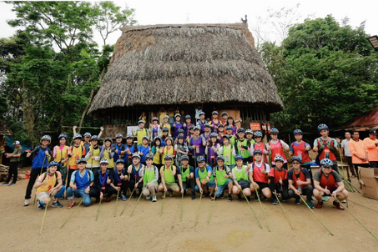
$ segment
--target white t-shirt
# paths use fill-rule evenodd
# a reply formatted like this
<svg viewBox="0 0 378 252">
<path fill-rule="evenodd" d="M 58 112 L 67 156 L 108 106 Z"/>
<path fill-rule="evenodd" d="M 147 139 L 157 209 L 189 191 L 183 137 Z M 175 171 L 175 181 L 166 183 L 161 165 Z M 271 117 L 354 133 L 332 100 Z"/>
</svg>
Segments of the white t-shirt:
<svg viewBox="0 0 378 252">
<path fill-rule="evenodd" d="M 266 163 L 265 165 L 266 167 L 266 171 L 268 175 L 270 171 L 270 167 L 269 164 Z M 259 165 L 256 161 L 255 163 L 255 167 L 256 166 L 259 168 L 261 168 L 263 164 L 263 163 L 262 161 Z M 249 172 L 253 172 L 253 164 L 252 162 L 251 169 L 250 167 Z"/>
<path fill-rule="evenodd" d="M 343 139 L 345 140 L 342 140 L 341 145 L 342 148 L 344 148 L 344 153 L 345 153 L 344 155 L 348 157 L 351 157 L 352 156 L 350 151 L 349 146 L 348 144 L 350 140 L 348 141 L 347 139 Z"/>
</svg>

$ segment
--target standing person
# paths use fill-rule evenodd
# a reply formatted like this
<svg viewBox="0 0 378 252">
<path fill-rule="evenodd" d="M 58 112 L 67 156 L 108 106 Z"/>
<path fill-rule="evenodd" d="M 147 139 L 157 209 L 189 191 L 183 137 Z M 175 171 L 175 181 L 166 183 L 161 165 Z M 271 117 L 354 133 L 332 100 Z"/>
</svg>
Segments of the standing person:
<svg viewBox="0 0 378 252">
<path fill-rule="evenodd" d="M 210 142 L 207 142 L 207 146 L 208 145 L 205 151 L 205 152 L 207 156 L 207 162 L 212 168 L 216 166 L 217 158 L 218 154 L 217 154 L 220 148 L 220 144 L 218 142 L 217 135 L 218 134 L 214 132 L 210 134 Z"/>
<path fill-rule="evenodd" d="M 241 194 L 242 190 L 245 196 L 246 196 L 249 201 L 250 199 L 251 193 L 250 184 L 250 180 L 248 176 L 248 167 L 245 165 L 243 165 L 243 156 L 239 155 L 236 155 L 235 158 L 236 166 L 232 170 L 233 184 L 234 182 L 233 190 L 233 194 L 237 195 L 239 201 L 243 200 L 242 199 Z"/>
<path fill-rule="evenodd" d="M 254 135 L 252 130 L 248 129 L 245 132 L 245 137 L 247 140 L 247 145 L 249 152 L 249 157 L 247 158 L 247 162 L 252 163 L 253 161 L 253 155 L 250 155 L 251 151 L 251 147 L 255 142 L 255 140 L 253 138 Z"/>
<path fill-rule="evenodd" d="M 195 170 L 195 174 L 196 182 L 195 191 L 198 193 L 204 193 L 205 196 L 209 196 L 211 200 L 214 200 L 213 196 L 215 189 L 215 184 L 214 179 L 212 173 L 212 169 L 211 167 L 206 165 L 204 156 L 200 156 L 198 157 L 197 158 L 197 162 L 198 166 Z"/>
<path fill-rule="evenodd" d="M 169 116 L 167 115 L 165 115 L 163 119 L 163 122 L 161 123 L 161 127 L 163 130 L 162 137 L 164 133 L 164 132 L 168 132 L 167 135 L 170 136 L 171 134 L 171 126 L 169 122 Z"/>
<path fill-rule="evenodd" d="M 229 138 L 231 145 L 235 146 L 235 144 L 236 138 L 234 134 L 233 136 L 233 127 L 231 126 L 226 126 L 226 134 Z"/>
<path fill-rule="evenodd" d="M 123 135 L 119 133 L 120 134 L 116 134 L 116 143 L 112 144 L 110 148 L 114 150 L 113 160 L 117 161 L 118 159 L 122 158 L 126 151 L 125 150 L 124 151 L 125 147 L 122 143 L 123 139 Z"/>
<path fill-rule="evenodd" d="M 157 116 L 158 116 L 160 120 L 160 124 L 162 124 L 164 119 L 164 118 L 167 114 L 166 109 L 165 111 L 164 107 L 161 107 L 157 114 Z"/>
<path fill-rule="evenodd" d="M 189 186 L 191 189 L 192 200 L 196 199 L 195 198 L 195 182 L 194 175 L 195 171 L 193 167 L 189 165 L 189 157 L 186 155 L 182 155 L 181 158 L 181 166 L 178 167 L 180 171 L 181 175 L 184 193 L 184 195 L 185 197 Z"/>
<path fill-rule="evenodd" d="M 161 136 L 162 132 L 161 131 L 160 125 L 158 124 L 159 120 L 157 117 L 154 117 L 152 120 L 152 124 L 150 126 L 150 134 L 149 138 L 152 140 L 159 136 Z"/>
<path fill-rule="evenodd" d="M 299 157 L 302 161 L 301 167 L 306 168 L 311 178 L 312 184 L 313 182 L 312 178 L 311 163 L 312 163 L 308 153 L 311 149 L 311 145 L 307 143 L 302 140 L 303 136 L 303 132 L 299 129 L 295 129 L 297 130 L 294 130 L 293 134 L 296 140 L 295 142 L 291 143 L 290 148 L 290 156 L 295 156 Z"/>
<path fill-rule="evenodd" d="M 212 132 L 218 133 L 218 127 L 221 123 L 219 119 L 218 118 L 218 111 L 213 111 L 212 114 L 212 119 L 209 124 L 210 124 L 211 128 L 212 128 Z"/>
<path fill-rule="evenodd" d="M 195 126 L 192 124 L 189 128 L 188 134 L 187 134 L 186 138 L 186 142 L 189 143 L 191 138 L 194 136 L 194 130 Z"/>
<path fill-rule="evenodd" d="M 225 134 L 225 132 L 223 124 L 220 124 L 218 127 L 218 136 L 217 134 L 218 141 L 221 146 L 223 145 L 223 137 Z"/>
<path fill-rule="evenodd" d="M 151 152 L 151 149 L 149 145 L 148 147 L 148 142 L 149 140 L 147 136 L 145 136 L 142 141 L 142 145 L 137 147 L 138 149 L 138 154 L 139 154 L 141 158 L 140 162 L 144 165 L 146 165 L 145 158 L 147 154 Z"/>
<path fill-rule="evenodd" d="M 341 151 L 342 155 L 348 164 L 347 175 L 348 175 L 348 179 L 350 180 L 350 176 L 349 171 L 350 170 L 352 174 L 352 178 L 354 178 L 356 177 L 356 173 L 353 166 L 352 159 L 352 154 L 350 153 L 349 146 L 349 141 L 351 141 L 351 133 L 349 132 L 345 132 L 345 138 L 341 143 Z"/>
<path fill-rule="evenodd" d="M 352 155 L 352 162 L 355 168 L 357 175 L 358 179 L 360 179 L 359 172 L 359 168 L 357 167 L 365 167 L 365 168 L 369 167 L 368 151 L 367 150 L 366 146 L 363 141 L 359 139 L 359 132 L 354 130 L 353 135 L 353 139 L 348 143 L 350 151 Z"/>
<path fill-rule="evenodd" d="M 30 201 L 33 186 L 36 180 L 39 175 L 46 171 L 47 166 L 49 162 L 50 157 L 52 153 L 48 146 L 51 142 L 51 137 L 48 135 L 43 135 L 40 141 L 40 146 L 37 146 L 33 151 L 28 153 L 25 157 L 28 157 L 32 156 L 32 167 L 30 176 L 28 184 L 26 190 L 24 205 L 25 206 L 29 206 L 29 199 Z"/>
<path fill-rule="evenodd" d="M 278 197 L 282 196 L 282 201 L 284 202 L 289 198 L 288 193 L 288 181 L 287 177 L 288 171 L 285 169 L 283 167 L 284 158 L 278 155 L 275 158 L 275 162 L 276 166 L 270 169 L 269 176 L 270 180 L 269 181 L 269 185 L 271 192 L 275 192 L 277 196 Z M 278 202 L 278 201 L 276 197 L 273 197 L 273 201 L 272 204 L 277 206 Z"/>
<path fill-rule="evenodd" d="M 211 127 L 207 122 L 204 126 L 204 133 L 200 136 L 202 136 L 202 138 L 207 142 L 205 143 L 210 142 Z"/>
<path fill-rule="evenodd" d="M 220 154 L 216 159 L 217 159 L 217 166 L 214 167 L 213 171 L 213 175 L 215 183 L 215 187 L 216 195 L 217 198 L 223 198 L 225 189 L 228 188 L 228 201 L 231 202 L 233 201 L 232 198 L 233 181 L 232 178 L 233 178 L 231 170 L 229 167 L 224 165 L 225 158 L 221 155 Z"/>
<path fill-rule="evenodd" d="M 103 197 L 105 193 L 106 195 L 106 202 L 110 202 L 111 200 L 111 196 L 117 192 L 113 183 L 113 168 L 112 170 L 108 169 L 109 162 L 106 158 L 102 158 L 100 162 L 100 169 L 94 176 L 94 185 L 91 189 L 89 195 L 90 193 L 90 197 L 92 197 L 96 198 L 96 202 L 99 202 Z"/>
<path fill-rule="evenodd" d="M 270 153 L 272 161 L 272 165 L 274 168 L 275 164 L 274 159 L 276 155 L 279 155 L 283 157 L 284 159 L 284 163 L 283 167 L 286 169 L 288 168 L 287 165 L 287 161 L 286 157 L 284 153 L 284 150 L 288 150 L 290 149 L 288 144 L 286 144 L 283 140 L 279 140 L 278 137 L 279 132 L 278 129 L 274 128 L 272 128 L 270 133 L 271 139 L 266 145 L 267 145 L 267 149 Z"/>
<path fill-rule="evenodd" d="M 133 135 L 129 134 L 126 137 L 126 142 L 125 151 L 123 159 L 124 159 L 125 165 L 126 166 L 130 165 L 132 162 L 132 156 L 135 151 L 134 152 L 134 147 L 133 143 L 134 139 Z"/>
<path fill-rule="evenodd" d="M 175 120 L 174 118 L 175 112 L 173 108 L 171 107 L 172 108 L 168 108 L 167 112 L 168 112 L 169 119 L 169 123 L 172 124 L 173 124 Z"/>
<path fill-rule="evenodd" d="M 90 187 L 93 186 L 94 180 L 94 176 L 91 170 L 86 169 L 87 162 L 85 158 L 82 158 L 77 161 L 78 169 L 73 172 L 70 178 L 70 182 L 69 187 L 67 190 L 67 200 L 71 200 L 71 202 L 67 209 L 71 209 L 76 203 L 73 197 L 79 197 L 83 198 L 83 206 L 87 206 L 91 204 L 91 199 L 89 195 L 90 191 Z"/>
<path fill-rule="evenodd" d="M 200 132 L 202 135 L 205 131 L 205 124 L 207 124 L 207 121 L 205 119 L 205 113 L 201 111 L 199 115 L 200 116 L 200 120 L 197 121 L 197 126 L 201 127 L 200 128 Z"/>
<path fill-rule="evenodd" d="M 268 185 L 269 179 L 270 167 L 268 163 L 263 162 L 262 156 L 262 152 L 259 150 L 255 150 L 253 154 L 255 161 L 251 164 L 249 164 L 249 170 L 248 172 L 249 180 L 251 183 L 251 191 L 255 192 L 256 190 L 263 194 L 266 199 L 272 198 L 271 197 L 271 192 L 269 188 L 269 183 Z M 258 202 L 258 197 L 256 194 L 256 199 Z"/>
<path fill-rule="evenodd" d="M 176 139 L 179 133 L 179 129 L 180 130 L 183 128 L 183 124 L 181 122 L 181 116 L 180 114 L 176 114 L 175 117 L 175 121 L 172 126 L 172 136 L 174 140 Z"/>
<path fill-rule="evenodd" d="M 195 126 L 191 123 L 191 117 L 190 115 L 186 115 L 185 118 L 185 123 L 183 124 L 183 128 L 185 132 L 185 140 L 189 135 L 190 137 L 190 127 L 191 127 Z"/>
<path fill-rule="evenodd" d="M 121 193 L 118 197 L 125 201 L 127 200 L 126 194 L 129 187 L 128 182 L 128 176 L 125 168 L 124 161 L 123 159 L 118 159 L 116 162 L 116 168 L 114 169 L 113 176 L 113 185 L 115 186 L 114 188 L 116 191 Z"/>
<path fill-rule="evenodd" d="M 195 165 L 197 157 L 202 156 L 206 153 L 205 152 L 206 140 L 201 136 L 200 135 L 200 127 L 198 126 L 197 125 L 194 129 L 194 136 L 190 139 L 189 144 L 189 149 L 192 150 L 192 159 L 190 165 L 194 167 L 197 165 Z"/>
<path fill-rule="evenodd" d="M 62 178 L 61 173 L 57 170 L 60 163 L 53 161 L 49 165 L 47 171 L 39 177 L 34 187 L 37 189 L 36 194 L 37 203 L 37 208 L 41 210 L 47 205 L 50 200 L 50 197 L 53 196 L 54 200 L 51 207 L 58 207 L 60 208 L 64 206 L 58 200 L 62 197 L 65 190 L 65 186 L 63 186 Z"/>
<path fill-rule="evenodd" d="M 324 159 L 320 161 L 321 168 L 314 173 L 314 184 L 315 188 L 313 191 L 314 196 L 318 201 L 316 208 L 322 208 L 323 204 L 322 197 L 325 196 L 331 196 L 335 198 L 337 197 L 340 202 L 348 198 L 348 193 L 345 189 L 344 184 L 339 174 L 335 172 L 332 168 L 333 162 L 328 159 Z M 345 210 L 336 199 L 333 204 L 336 208 L 340 210 Z"/>
<path fill-rule="evenodd" d="M 161 138 L 161 140 L 162 146 L 166 146 L 166 143 L 165 142 L 167 137 L 171 137 L 169 134 L 169 129 L 167 128 L 163 128 L 163 134 Z"/>
<path fill-rule="evenodd" d="M 143 120 L 139 120 L 138 122 L 138 126 L 139 128 L 134 132 L 133 128 L 132 130 L 131 130 L 134 137 L 137 137 L 137 144 L 138 146 L 142 145 L 143 137 L 147 136 L 147 138 L 150 134 L 149 130 L 144 127 L 145 125 L 144 121 Z"/>
<path fill-rule="evenodd" d="M 69 147 L 68 152 L 68 158 L 69 156 L 68 165 L 68 178 L 70 178 L 73 172 L 78 169 L 77 161 L 82 158 L 85 157 L 86 153 L 86 149 L 81 144 L 81 140 L 82 136 L 80 134 L 76 134 L 73 138 L 74 143 L 73 146 Z M 67 185 L 68 183 L 70 181 L 67 181 Z"/>
<path fill-rule="evenodd" d="M 160 169 L 161 165 L 162 165 L 161 156 L 161 151 L 162 147 L 161 143 L 161 139 L 160 137 L 156 137 L 154 140 L 154 145 L 151 150 L 151 152 L 153 155 L 153 165 Z"/>
<path fill-rule="evenodd" d="M 153 155 L 149 153 L 149 154 L 146 155 L 146 165 L 143 178 L 143 187 L 142 191 L 144 196 L 146 196 L 146 200 L 150 200 L 152 196 L 152 202 L 156 202 L 157 201 L 156 194 L 158 191 L 158 187 L 159 173 L 158 168 L 154 165 L 153 164 Z"/>
<path fill-rule="evenodd" d="M 199 104 L 195 110 L 195 117 L 196 123 L 197 125 L 200 120 L 200 115 L 203 111 L 202 110 L 201 104 L 200 106 Z"/>
<path fill-rule="evenodd" d="M 68 148 L 69 148 L 66 144 L 68 138 L 66 135 L 62 134 L 58 137 L 59 142 L 59 146 L 55 146 L 53 150 L 53 155 L 54 161 L 58 162 L 59 164 L 58 172 L 59 171 L 60 171 L 62 176 L 63 183 L 64 185 L 66 184 L 67 170 L 68 152 Z"/>
<path fill-rule="evenodd" d="M 238 138 L 235 142 L 237 155 L 238 154 L 241 155 L 243 158 L 243 162 L 245 165 L 247 161 L 250 156 L 249 152 L 250 150 L 250 146 L 248 146 L 248 141 L 245 137 L 245 132 L 244 128 L 240 128 L 237 130 Z"/>
<path fill-rule="evenodd" d="M 87 153 L 89 150 L 90 145 L 91 133 L 87 132 L 84 135 L 84 141 L 81 141 L 80 145 L 83 145 L 86 149 L 88 146 L 88 150 L 87 148 L 86 151 Z M 74 136 L 79 134 L 80 136 L 79 132 L 76 131 L 77 127 L 78 126 L 73 126 L 73 134 Z M 100 127 L 100 131 L 98 135 L 98 139 L 99 137 L 100 139 L 104 130 L 104 127 Z"/>
<path fill-rule="evenodd" d="M 255 138 L 255 143 L 252 144 L 250 150 L 250 155 L 251 153 L 252 157 L 255 150 L 260 150 L 263 156 L 263 159 L 262 159 L 265 163 L 269 163 L 268 162 L 267 156 L 269 153 L 265 144 L 263 143 L 262 142 L 262 133 L 258 131 L 257 130 L 254 134 Z M 253 161 L 255 161 L 254 159 L 253 157 Z"/>
<path fill-rule="evenodd" d="M 223 135 L 223 146 L 220 146 L 220 147 L 217 154 L 220 155 L 222 155 L 224 158 L 224 164 L 230 168 L 231 169 L 233 169 L 235 167 L 236 163 L 234 162 L 234 158 L 236 155 L 235 146 L 232 146 L 230 140 L 229 136 L 225 135 L 224 137 Z"/>
<path fill-rule="evenodd" d="M 173 140 L 170 136 L 166 138 L 165 141 L 167 145 L 160 150 L 160 151 L 162 158 L 162 164 L 165 165 L 165 157 L 166 155 L 175 156 L 175 152 L 173 144 Z"/>
<path fill-rule="evenodd" d="M 165 163 L 160 169 L 161 184 L 157 187 L 159 192 L 164 192 L 168 191 L 170 197 L 173 197 L 173 192 L 178 193 L 184 193 L 182 181 L 181 172 L 176 166 L 172 164 L 173 162 L 173 158 L 171 155 L 167 155 L 163 158 L 165 159 Z M 176 178 L 177 176 L 178 183 L 176 182 Z"/>
<path fill-rule="evenodd" d="M 378 168 L 378 143 L 377 134 L 375 129 L 370 129 L 369 132 L 369 137 L 364 139 L 364 143 L 367 149 L 368 153 L 369 163 L 371 168 Z"/>
<path fill-rule="evenodd" d="M 109 169 L 113 169 L 114 167 L 114 159 L 113 159 L 115 152 L 114 154 L 114 149 L 111 147 L 112 143 L 112 138 L 108 137 L 106 138 L 105 139 L 104 144 L 101 149 L 100 156 L 100 160 L 104 159 L 108 160 L 107 168 Z M 100 162 L 100 169 L 101 167 L 101 160 Z"/>
<path fill-rule="evenodd" d="M 135 194 L 133 194 L 132 198 L 137 198 L 142 192 L 143 183 L 143 178 L 145 167 L 144 165 L 140 163 L 141 158 L 138 154 L 134 154 L 132 157 L 132 164 L 128 167 L 127 171 L 129 175 L 129 188 L 132 192 L 134 188 L 139 190 L 138 191 L 138 195 L 136 191 L 135 190 Z"/>
<path fill-rule="evenodd" d="M 19 141 L 16 141 L 12 144 L 14 145 L 14 149 L 13 153 L 5 153 L 6 157 L 6 158 L 10 158 L 10 162 L 8 174 L 8 178 L 7 179 L 2 185 L 7 185 L 11 186 L 16 185 L 17 180 L 18 176 L 18 166 L 20 159 L 20 157 L 22 154 L 23 149 L 22 148 Z M 12 177 L 13 174 L 13 179 L 11 184 L 9 184 Z"/>
<path fill-rule="evenodd" d="M 234 117 L 229 116 L 227 119 L 227 124 L 225 125 L 226 127 L 226 132 L 227 130 L 228 125 L 230 127 L 232 127 L 232 135 L 236 136 L 238 127 L 235 125 L 236 121 L 232 118 Z"/>
<path fill-rule="evenodd" d="M 314 208 L 313 203 L 312 205 L 311 201 L 313 194 L 313 188 L 311 184 L 311 179 L 309 174 L 307 170 L 300 167 L 301 163 L 301 159 L 299 157 L 293 156 L 291 159 L 291 164 L 292 162 L 293 169 L 289 170 L 288 175 L 289 187 L 289 191 L 288 193 L 290 198 L 294 197 L 295 198 L 295 202 L 298 206 L 301 202 L 300 195 L 306 194 L 306 201 L 307 205 L 311 208 Z"/>
<path fill-rule="evenodd" d="M 91 138 L 91 145 L 88 152 L 85 157 L 85 158 L 87 161 L 86 168 L 91 170 L 94 174 L 99 170 L 100 166 L 100 156 L 101 148 L 102 147 L 98 146 L 98 140 L 99 140 L 97 135 L 93 135 Z M 89 163 L 88 161 L 89 159 Z"/>
<path fill-rule="evenodd" d="M 224 126 L 226 126 L 227 123 L 228 115 L 226 112 L 222 112 L 221 115 L 222 120 L 221 118 L 221 124 Z"/>
<path fill-rule="evenodd" d="M 180 167 L 181 165 L 181 159 L 182 155 L 188 155 L 189 149 L 185 142 L 184 137 L 183 135 L 179 135 L 177 140 L 178 140 L 176 144 L 174 149 L 176 153 L 175 163 L 177 167 Z"/>
<path fill-rule="evenodd" d="M 334 164 L 332 168 L 337 172 L 339 172 L 338 169 L 336 157 L 336 153 L 338 152 L 338 145 L 336 140 L 332 138 L 328 137 L 329 133 L 328 125 L 323 124 L 318 125 L 318 130 L 321 136 L 321 137 L 318 138 L 314 140 L 313 151 L 318 152 L 317 161 L 319 165 L 319 161 L 325 158 L 328 158 L 333 161 Z"/>
</svg>

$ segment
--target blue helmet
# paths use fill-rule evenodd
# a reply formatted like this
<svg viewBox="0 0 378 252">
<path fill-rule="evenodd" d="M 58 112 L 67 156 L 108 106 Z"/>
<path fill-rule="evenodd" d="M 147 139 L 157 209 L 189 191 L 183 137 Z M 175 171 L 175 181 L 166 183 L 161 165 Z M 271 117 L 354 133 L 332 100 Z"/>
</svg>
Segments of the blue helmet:
<svg viewBox="0 0 378 252">
<path fill-rule="evenodd" d="M 182 155 L 180 159 L 180 161 L 187 160 L 189 161 L 189 157 L 186 155 Z"/>
<path fill-rule="evenodd" d="M 177 139 L 185 139 L 184 135 L 179 135 L 178 134 Z"/>
<path fill-rule="evenodd" d="M 317 131 L 325 130 L 329 130 L 328 126 L 325 124 L 320 124 L 321 125 L 318 125 L 317 129 L 319 130 Z"/>
<path fill-rule="evenodd" d="M 190 115 L 186 115 L 185 118 L 186 119 L 191 119 L 191 116 Z"/>
<path fill-rule="evenodd" d="M 197 163 L 204 162 L 205 162 L 205 157 L 203 156 L 198 156 L 197 159 Z"/>
<path fill-rule="evenodd" d="M 276 128 L 272 128 L 270 131 L 271 134 L 278 134 L 279 132 L 280 131 Z"/>
<path fill-rule="evenodd" d="M 302 160 L 301 159 L 301 158 L 297 156 L 293 156 L 291 159 L 291 163 L 294 161 L 298 161 L 300 164 Z"/>
<path fill-rule="evenodd" d="M 185 134 L 185 131 L 183 129 L 179 129 L 178 132 L 179 135 L 180 133 Z"/>
<path fill-rule="evenodd" d="M 148 153 L 145 157 L 145 160 L 149 159 L 153 160 L 153 154 L 152 153 Z"/>
<path fill-rule="evenodd" d="M 320 163 L 322 167 L 331 167 L 333 166 L 333 162 L 329 159 L 327 158 L 325 158 L 321 160 Z"/>
<path fill-rule="evenodd" d="M 42 135 L 40 142 L 43 142 L 41 141 L 46 140 L 50 142 L 51 144 L 51 137 L 48 135 L 44 135 L 43 137 Z"/>
<path fill-rule="evenodd" d="M 256 131 L 255 133 L 254 131 L 254 136 L 257 137 L 262 137 L 262 133 L 260 131 Z"/>
<path fill-rule="evenodd" d="M 257 149 L 253 151 L 253 156 L 255 156 L 257 154 L 262 155 L 262 151 L 259 149 Z"/>
<path fill-rule="evenodd" d="M 225 135 L 221 138 L 228 138 L 226 139 L 230 140 L 230 137 L 227 135 Z"/>
<path fill-rule="evenodd" d="M 294 137 L 297 133 L 298 134 L 303 135 L 303 132 L 299 129 L 295 129 L 293 132 Z"/>
<path fill-rule="evenodd" d="M 241 155 L 236 155 L 235 157 L 235 161 L 239 159 L 244 160 L 243 156 Z"/>
<path fill-rule="evenodd" d="M 59 163 L 55 161 L 51 161 L 48 166 L 48 167 L 55 166 L 59 166 Z"/>
<path fill-rule="evenodd" d="M 284 162 L 284 158 L 280 155 L 276 155 L 274 159 L 274 163 L 275 162 L 279 161 Z"/>
<path fill-rule="evenodd" d="M 67 135 L 63 134 L 61 134 L 60 136 L 59 134 L 58 140 L 62 139 L 60 138 L 65 138 L 67 140 L 68 139 Z"/>
<path fill-rule="evenodd" d="M 226 126 L 226 130 L 233 130 L 233 127 L 231 126 Z"/>
<path fill-rule="evenodd" d="M 166 127 L 164 127 L 163 130 L 163 132 L 169 132 L 169 129 Z"/>
<path fill-rule="evenodd" d="M 245 129 L 243 128 L 239 128 L 237 131 L 237 133 L 243 132 L 244 133 L 245 133 Z"/>
</svg>

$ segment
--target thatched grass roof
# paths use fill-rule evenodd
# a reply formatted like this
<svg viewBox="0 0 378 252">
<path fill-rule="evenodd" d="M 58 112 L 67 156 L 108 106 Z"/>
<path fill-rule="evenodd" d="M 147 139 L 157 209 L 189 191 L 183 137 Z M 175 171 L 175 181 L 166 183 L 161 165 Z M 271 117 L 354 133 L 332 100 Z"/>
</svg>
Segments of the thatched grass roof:
<svg viewBox="0 0 378 252">
<path fill-rule="evenodd" d="M 122 35 L 116 43 L 111 63 L 98 92 L 94 98 L 88 113 L 108 108 L 141 105 L 189 104 L 202 103 L 237 103 L 262 104 L 266 105 L 269 111 L 278 111 L 282 109 L 283 105 L 271 76 L 267 71 L 261 58 L 254 46 L 254 40 L 252 35 L 245 24 L 187 24 L 179 25 L 127 26 L 123 28 Z"/>
</svg>

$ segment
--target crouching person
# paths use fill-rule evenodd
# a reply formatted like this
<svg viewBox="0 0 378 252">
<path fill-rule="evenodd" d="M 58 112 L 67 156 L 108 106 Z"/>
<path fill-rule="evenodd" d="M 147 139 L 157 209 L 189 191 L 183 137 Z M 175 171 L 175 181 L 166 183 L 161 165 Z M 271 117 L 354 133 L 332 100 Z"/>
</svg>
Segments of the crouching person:
<svg viewBox="0 0 378 252">
<path fill-rule="evenodd" d="M 58 207 L 60 208 L 64 206 L 59 202 L 59 198 L 61 198 L 65 190 L 65 187 L 61 185 L 63 184 L 62 179 L 61 173 L 57 170 L 60 163 L 53 161 L 49 165 L 47 171 L 39 177 L 34 187 L 37 189 L 36 194 L 36 198 L 38 203 L 37 206 L 38 209 L 43 209 L 45 205 L 47 205 L 50 200 L 50 196 L 53 196 L 54 200 L 51 207 Z"/>
<path fill-rule="evenodd" d="M 180 160 L 181 162 L 181 166 L 179 167 L 181 175 L 183 185 L 184 193 L 184 197 L 186 194 L 189 186 L 191 188 L 191 192 L 192 200 L 196 199 L 195 198 L 195 184 L 194 173 L 194 169 L 193 167 L 189 165 L 189 157 L 186 155 L 182 155 Z"/>
<path fill-rule="evenodd" d="M 237 166 L 232 169 L 232 174 L 234 182 L 233 190 L 233 194 L 237 195 L 239 201 L 243 200 L 242 199 L 241 194 L 245 195 L 249 201 L 251 195 L 250 184 L 248 176 L 248 172 L 247 167 L 246 165 L 243 165 L 243 156 L 239 155 L 238 154 L 235 158 L 236 165 Z"/>
<path fill-rule="evenodd" d="M 332 170 L 333 163 L 330 159 L 324 158 L 320 163 L 322 168 L 314 173 L 314 184 L 315 188 L 313 191 L 314 196 L 318 201 L 316 208 L 322 208 L 323 204 L 322 197 L 325 196 L 331 196 L 340 201 L 344 200 L 348 198 L 348 193 L 344 186 L 344 184 L 340 176 L 336 171 Z M 333 204 L 336 208 L 340 210 L 344 210 L 344 206 L 343 208 L 338 201 L 334 200 Z"/>
<path fill-rule="evenodd" d="M 115 187 L 113 183 L 113 178 L 112 180 L 113 175 L 111 170 L 108 170 L 109 161 L 105 158 L 103 158 L 100 162 L 100 170 L 95 174 L 94 179 L 94 186 L 91 188 L 90 193 L 90 197 L 92 197 L 96 198 L 96 202 L 98 202 L 103 199 L 104 194 L 106 194 L 106 202 L 110 202 L 111 201 L 110 197 L 117 192 L 114 187 Z"/>
<path fill-rule="evenodd" d="M 176 166 L 172 164 L 173 159 L 171 155 L 167 154 L 164 159 L 165 163 L 160 169 L 161 182 L 159 186 L 158 187 L 159 192 L 166 192 L 168 189 L 170 197 L 173 197 L 173 192 L 178 193 L 184 193 L 183 187 L 182 184 L 182 179 L 180 170 L 176 168 Z M 179 184 L 179 186 L 176 182 L 176 175 L 178 180 Z"/>
<path fill-rule="evenodd" d="M 288 171 L 283 166 L 284 162 L 284 158 L 282 156 L 278 155 L 274 158 L 275 163 L 275 167 L 270 169 L 269 176 L 270 178 L 269 185 L 271 192 L 275 193 L 278 197 L 282 196 L 282 201 L 285 202 L 288 198 L 288 182 L 287 177 Z M 273 197 L 273 201 L 272 204 L 274 205 L 278 205 L 278 201 L 276 197 Z"/>
<path fill-rule="evenodd" d="M 232 173 L 229 167 L 224 165 L 225 158 L 221 155 L 217 156 L 217 166 L 214 167 L 213 172 L 213 176 L 215 181 L 215 185 L 216 197 L 220 197 L 223 198 L 225 189 L 228 188 L 228 201 L 232 203 L 232 196 L 233 182 L 232 177 L 233 179 Z"/>
<path fill-rule="evenodd" d="M 124 160 L 120 158 L 116 162 L 116 166 L 115 170 L 113 174 L 113 179 L 116 192 L 117 190 L 118 197 L 124 201 L 126 201 L 127 200 L 126 195 L 128 188 L 128 176 L 126 170 L 124 166 Z"/>
<path fill-rule="evenodd" d="M 262 193 L 266 199 L 272 198 L 271 197 L 271 192 L 269 188 L 268 182 L 268 178 L 270 170 L 270 165 L 262 161 L 263 155 L 261 154 L 263 154 L 261 150 L 258 149 L 254 150 L 253 155 L 255 161 L 251 164 L 249 164 L 249 178 L 251 182 L 251 191 L 255 192 L 256 190 L 262 192 Z M 254 200 L 258 201 L 258 195 L 256 195 L 256 199 Z"/>
<path fill-rule="evenodd" d="M 157 168 L 153 163 L 153 158 L 154 158 L 153 154 L 150 153 L 145 156 L 146 166 L 144 171 L 143 182 L 143 188 L 142 192 L 145 197 L 146 195 L 146 200 L 150 200 L 152 196 L 152 202 L 157 202 L 156 193 L 158 190 L 158 185 L 159 173 Z"/>
<path fill-rule="evenodd" d="M 87 206 L 91 204 L 91 199 L 89 195 L 91 185 L 93 187 L 94 179 L 93 171 L 86 169 L 86 166 L 87 162 L 85 158 L 82 158 L 78 160 L 77 164 L 79 169 L 74 171 L 71 176 L 70 181 L 70 186 L 67 190 L 67 199 L 72 201 L 68 207 L 70 209 L 76 204 L 74 198 L 75 197 L 80 198 L 78 197 L 84 198 L 82 202 L 84 206 Z"/>
<path fill-rule="evenodd" d="M 197 162 L 198 166 L 195 170 L 196 183 L 195 190 L 198 193 L 204 193 L 205 196 L 209 196 L 211 200 L 214 200 L 213 196 L 215 188 L 215 184 L 212 172 L 212 168 L 210 166 L 206 166 L 205 159 L 202 155 L 197 158 Z"/>
</svg>

